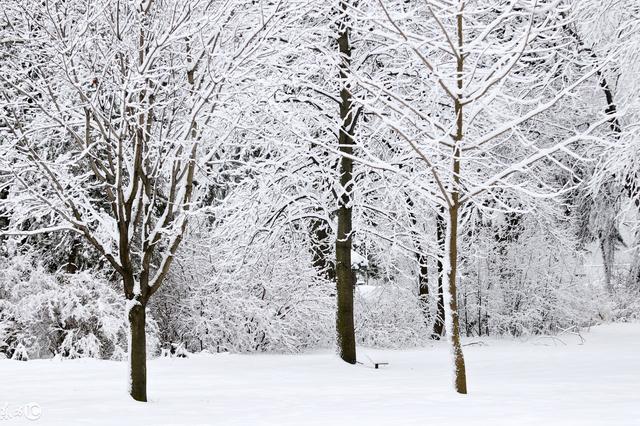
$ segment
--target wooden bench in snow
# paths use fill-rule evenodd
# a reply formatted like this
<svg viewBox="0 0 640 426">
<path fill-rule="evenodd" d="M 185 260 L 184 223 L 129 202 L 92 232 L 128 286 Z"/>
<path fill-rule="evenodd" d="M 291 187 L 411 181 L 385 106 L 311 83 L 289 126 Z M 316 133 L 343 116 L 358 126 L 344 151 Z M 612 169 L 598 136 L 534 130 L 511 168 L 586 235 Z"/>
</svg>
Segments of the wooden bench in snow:
<svg viewBox="0 0 640 426">
<path fill-rule="evenodd" d="M 368 360 L 370 363 L 374 365 L 374 369 L 379 369 L 379 366 L 388 365 L 390 364 L 387 362 L 376 362 L 371 359 L 368 355 L 364 355 Z M 362 365 L 366 365 L 365 363 L 358 361 L 357 362 Z"/>
</svg>

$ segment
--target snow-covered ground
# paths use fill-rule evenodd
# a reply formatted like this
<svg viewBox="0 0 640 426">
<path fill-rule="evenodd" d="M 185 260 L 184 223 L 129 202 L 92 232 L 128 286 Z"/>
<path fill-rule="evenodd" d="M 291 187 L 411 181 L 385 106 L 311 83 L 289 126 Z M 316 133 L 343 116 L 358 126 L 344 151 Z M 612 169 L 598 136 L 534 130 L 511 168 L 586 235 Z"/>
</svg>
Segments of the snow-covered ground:
<svg viewBox="0 0 640 426">
<path fill-rule="evenodd" d="M 150 403 L 135 403 L 125 394 L 125 363 L 93 360 L 56 361 L 52 360 L 0 361 L 0 424 L 93 425 L 349 425 L 435 425 L 537 425 L 640 425 L 640 324 L 617 324 L 597 327 L 584 334 L 584 344 L 575 336 L 561 336 L 562 341 L 546 338 L 523 341 L 486 339 L 485 345 L 475 344 L 465 347 L 470 395 L 457 396 L 450 387 L 448 350 L 443 342 L 418 350 L 389 351 L 360 349 L 359 358 L 366 365 L 348 366 L 329 351 L 299 355 L 202 355 L 184 359 L 158 359 L 148 362 Z M 369 366 L 371 360 L 390 362 L 388 366 L 376 370 Z"/>
</svg>

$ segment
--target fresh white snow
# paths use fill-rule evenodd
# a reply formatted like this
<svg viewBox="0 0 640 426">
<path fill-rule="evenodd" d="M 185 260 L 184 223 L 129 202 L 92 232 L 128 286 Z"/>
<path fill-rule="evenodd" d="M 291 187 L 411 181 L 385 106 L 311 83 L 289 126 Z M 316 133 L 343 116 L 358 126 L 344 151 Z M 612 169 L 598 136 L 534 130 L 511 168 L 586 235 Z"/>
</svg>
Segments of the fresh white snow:
<svg viewBox="0 0 640 426">
<path fill-rule="evenodd" d="M 148 363 L 150 403 L 133 402 L 126 393 L 126 363 L 88 359 L 64 360 L 0 361 L 0 424 L 89 425 L 373 425 L 513 425 L 640 425 L 640 323 L 603 325 L 584 333 L 584 345 L 577 336 L 563 335 L 558 338 L 498 339 L 465 339 L 465 351 L 470 395 L 462 396 L 454 394 L 450 381 L 449 348 L 444 341 L 416 350 L 385 350 L 359 349 L 358 358 L 366 365 L 348 366 L 330 351 L 293 355 L 193 355 L 187 359 L 154 359 Z M 377 370 L 371 367 L 372 360 L 391 363 Z M 15 414 L 28 411 L 38 420 L 28 420 Z"/>
</svg>

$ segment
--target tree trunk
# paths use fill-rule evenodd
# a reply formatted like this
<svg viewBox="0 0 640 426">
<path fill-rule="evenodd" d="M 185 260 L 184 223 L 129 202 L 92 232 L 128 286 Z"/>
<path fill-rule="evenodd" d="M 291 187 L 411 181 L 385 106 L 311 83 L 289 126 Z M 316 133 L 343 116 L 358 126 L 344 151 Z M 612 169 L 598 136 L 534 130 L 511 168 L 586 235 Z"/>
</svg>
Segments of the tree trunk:
<svg viewBox="0 0 640 426">
<path fill-rule="evenodd" d="M 477 282 L 478 288 L 477 292 L 478 314 L 478 336 L 482 336 L 482 303 L 483 301 L 481 283 L 480 276 L 480 272 L 478 269 L 478 284 Z M 479 266 L 479 261 L 478 264 Z"/>
<path fill-rule="evenodd" d="M 419 238 L 418 223 L 417 218 L 414 212 L 415 205 L 412 199 L 409 195 L 406 195 L 405 199 L 409 212 L 409 217 L 413 226 L 412 232 L 416 251 L 416 260 L 418 264 L 418 301 L 427 325 L 430 319 L 429 314 L 429 292 L 428 263 L 428 259 L 426 254 L 421 245 Z"/>
<path fill-rule="evenodd" d="M 10 219 L 8 214 L 5 210 L 0 210 L 0 230 L 4 230 L 8 228 L 10 223 Z M 6 200 L 9 194 L 9 187 L 5 187 L 0 190 L 0 200 Z M 4 235 L 0 235 L 0 241 L 6 237 Z M 4 178 L 4 175 L 0 175 L 1 176 Z"/>
<path fill-rule="evenodd" d="M 456 280 L 457 272 L 457 260 L 458 206 L 454 204 L 450 211 L 450 217 L 448 231 L 448 264 L 448 305 L 447 332 L 452 348 L 454 364 L 454 373 L 455 389 L 458 393 L 467 394 L 466 372 L 465 363 L 460 338 L 460 331 L 458 310 L 457 303 L 457 284 Z"/>
<path fill-rule="evenodd" d="M 608 292 L 613 294 L 612 276 L 613 272 L 615 249 L 612 242 L 607 240 L 608 235 L 606 236 L 600 236 L 600 247 L 603 261 L 603 265 L 605 281 L 605 286 Z"/>
<path fill-rule="evenodd" d="M 311 224 L 312 256 L 313 265 L 320 275 L 330 281 L 335 281 L 335 269 L 330 259 L 331 251 L 330 244 L 329 225 L 326 221 L 314 218 Z"/>
<path fill-rule="evenodd" d="M 453 165 L 452 169 L 453 185 L 449 209 L 449 221 L 447 229 L 448 281 L 448 317 L 446 323 L 446 330 L 452 347 L 454 366 L 454 379 L 455 389 L 458 393 L 467 394 L 466 372 L 465 363 L 460 338 L 460 331 L 457 301 L 457 287 L 458 245 L 458 227 L 460 203 L 461 146 L 463 138 L 463 106 L 462 99 L 464 67 L 464 56 L 460 53 L 457 58 L 457 80 L 458 94 L 455 101 L 456 129 L 453 151 Z M 460 3 L 461 7 L 457 13 L 458 53 L 463 51 L 463 3 Z"/>
<path fill-rule="evenodd" d="M 423 253 L 419 244 L 418 249 L 421 253 L 416 255 L 419 266 L 418 291 L 420 306 L 423 312 L 426 321 L 429 321 L 429 296 L 428 277 L 428 273 L 427 256 L 423 254 Z"/>
<path fill-rule="evenodd" d="M 353 275 L 351 269 L 351 237 L 346 237 L 346 240 L 339 239 L 344 235 L 339 222 L 338 240 L 336 244 L 337 286 L 337 316 L 336 321 L 337 337 L 340 356 L 344 361 L 352 364 L 356 364 L 356 350 L 353 305 Z M 350 219 L 348 223 L 344 223 L 344 228 L 350 227 Z M 344 221 L 348 221 L 345 217 Z"/>
<path fill-rule="evenodd" d="M 444 336 L 445 310 L 443 287 L 444 273 L 442 257 L 445 255 L 445 245 L 446 221 L 442 215 L 438 214 L 436 217 L 436 235 L 439 252 L 437 264 L 438 279 L 437 284 L 438 290 L 437 311 L 433 331 L 431 338 L 437 340 Z"/>
<path fill-rule="evenodd" d="M 353 292 L 354 286 L 351 259 L 352 243 L 352 218 L 351 195 L 353 188 L 353 160 L 348 156 L 353 155 L 353 134 L 355 122 L 352 109 L 352 100 L 347 81 L 349 71 L 351 55 L 351 49 L 349 37 L 350 30 L 347 20 L 347 1 L 340 1 L 340 5 L 343 16 L 339 24 L 339 32 L 338 43 L 341 60 L 340 67 L 340 113 L 341 125 L 339 133 L 339 151 L 344 154 L 340 160 L 340 193 L 338 199 L 339 206 L 337 216 L 338 225 L 336 241 L 337 314 L 336 321 L 337 337 L 340 356 L 344 361 L 352 364 L 356 364 L 356 350 L 353 305 Z"/>
<path fill-rule="evenodd" d="M 145 326 L 146 318 L 144 305 L 137 303 L 130 308 L 128 315 L 130 327 L 129 357 L 130 365 L 130 394 L 136 401 L 147 402 L 146 385 L 146 341 Z"/>
</svg>

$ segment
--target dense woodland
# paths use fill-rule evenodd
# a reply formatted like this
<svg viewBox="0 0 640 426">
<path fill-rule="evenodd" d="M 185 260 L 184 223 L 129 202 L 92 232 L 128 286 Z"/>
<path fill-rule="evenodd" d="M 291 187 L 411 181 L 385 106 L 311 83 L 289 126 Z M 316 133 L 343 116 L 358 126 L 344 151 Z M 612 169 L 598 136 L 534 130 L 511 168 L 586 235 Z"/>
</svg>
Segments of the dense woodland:
<svg viewBox="0 0 640 426">
<path fill-rule="evenodd" d="M 183 356 L 193 352 L 294 352 L 335 346 L 342 360 L 355 365 L 358 346 L 412 348 L 446 337 L 452 347 L 456 391 L 467 393 L 461 336 L 507 336 L 554 335 L 609 321 L 629 321 L 640 317 L 640 56 L 640 1 L 582 0 L 3 0 L 0 30 L 0 356 L 13 359 L 94 357 L 131 360 L 131 397 L 146 401 L 146 358 L 160 355 Z"/>
</svg>

